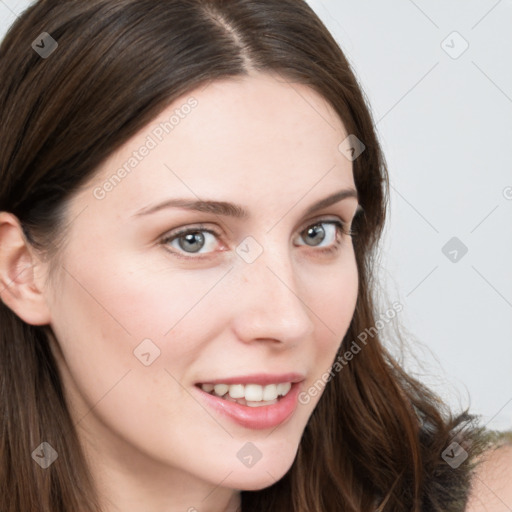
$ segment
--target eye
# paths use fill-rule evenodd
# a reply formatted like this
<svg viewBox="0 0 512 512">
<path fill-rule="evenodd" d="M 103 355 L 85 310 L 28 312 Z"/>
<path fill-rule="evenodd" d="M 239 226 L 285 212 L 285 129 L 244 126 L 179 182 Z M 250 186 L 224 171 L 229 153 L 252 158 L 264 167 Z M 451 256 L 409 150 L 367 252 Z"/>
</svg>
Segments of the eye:
<svg viewBox="0 0 512 512">
<path fill-rule="evenodd" d="M 200 259 L 200 257 L 188 256 L 185 254 L 199 254 L 215 252 L 207 249 L 214 249 L 216 242 L 222 235 L 216 231 L 198 226 L 196 227 L 183 229 L 171 233 L 163 238 L 160 243 L 166 246 L 171 246 L 174 250 L 168 251 L 172 254 L 180 258 L 191 259 Z M 346 229 L 346 224 L 339 220 L 321 220 L 309 225 L 310 226 L 300 232 L 301 238 L 312 240 L 312 244 L 297 244 L 300 245 L 310 245 L 310 247 L 320 247 L 317 252 L 326 253 L 336 252 L 341 244 L 341 234 L 352 236 L 354 233 Z M 200 251 L 206 247 L 206 251 Z M 327 225 L 327 229 L 323 227 Z"/>
<path fill-rule="evenodd" d="M 340 221 L 331 221 L 323 220 L 309 226 L 304 230 L 300 234 L 303 239 L 312 241 L 311 247 L 322 247 L 321 252 L 327 253 L 337 251 L 341 244 L 341 235 L 344 234 L 351 236 L 351 232 L 347 231 L 344 223 Z M 310 245 L 308 244 L 298 244 L 301 245 Z"/>
<path fill-rule="evenodd" d="M 204 246 L 210 246 L 214 247 L 215 242 L 215 238 L 218 238 L 222 235 L 213 230 L 198 227 L 180 230 L 165 237 L 161 242 L 163 245 L 170 245 L 179 251 L 192 254 L 203 254 L 199 252 Z M 176 251 L 171 251 L 171 253 L 179 257 L 189 258 Z M 177 246 L 171 244 L 177 241 Z"/>
</svg>

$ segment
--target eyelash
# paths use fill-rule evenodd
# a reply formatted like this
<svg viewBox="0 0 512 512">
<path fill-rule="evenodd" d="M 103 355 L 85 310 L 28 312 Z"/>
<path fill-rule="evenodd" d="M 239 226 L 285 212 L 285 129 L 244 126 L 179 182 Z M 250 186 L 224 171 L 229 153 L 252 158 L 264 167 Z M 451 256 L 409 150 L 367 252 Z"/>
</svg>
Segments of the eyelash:
<svg viewBox="0 0 512 512">
<path fill-rule="evenodd" d="M 322 254 L 333 254 L 339 251 L 342 243 L 340 239 L 340 234 L 344 234 L 351 237 L 357 234 L 351 229 L 347 229 L 347 224 L 341 220 L 321 219 L 308 225 L 298 233 L 299 234 L 315 226 L 322 224 L 330 224 L 336 226 L 336 241 L 328 247 L 316 250 Z M 204 233 L 209 233 L 218 238 L 222 235 L 214 230 L 212 230 L 199 226 L 184 229 L 164 236 L 160 241 L 161 245 L 166 245 L 175 240 L 186 235 L 199 232 Z M 176 257 L 187 260 L 198 260 L 208 258 L 208 255 L 185 256 L 184 253 L 174 250 L 166 249 L 166 250 Z"/>
</svg>

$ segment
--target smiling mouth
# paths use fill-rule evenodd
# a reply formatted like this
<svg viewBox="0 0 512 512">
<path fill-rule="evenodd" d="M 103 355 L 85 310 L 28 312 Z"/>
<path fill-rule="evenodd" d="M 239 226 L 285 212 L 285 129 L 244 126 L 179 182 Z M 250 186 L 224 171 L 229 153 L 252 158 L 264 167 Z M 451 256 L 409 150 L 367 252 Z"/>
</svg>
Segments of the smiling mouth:
<svg viewBox="0 0 512 512">
<path fill-rule="evenodd" d="M 264 385 L 254 384 L 214 384 L 206 383 L 198 385 L 204 392 L 222 399 L 242 405 L 252 407 L 261 407 L 275 404 L 288 394 L 292 386 L 290 382 Z"/>
</svg>

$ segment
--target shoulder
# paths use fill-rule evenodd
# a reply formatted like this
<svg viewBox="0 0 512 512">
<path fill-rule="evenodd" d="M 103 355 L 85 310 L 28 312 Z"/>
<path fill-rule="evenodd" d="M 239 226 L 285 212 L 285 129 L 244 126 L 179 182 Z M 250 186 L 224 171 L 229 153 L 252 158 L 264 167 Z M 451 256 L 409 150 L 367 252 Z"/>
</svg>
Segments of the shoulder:
<svg viewBox="0 0 512 512">
<path fill-rule="evenodd" d="M 471 488 L 465 512 L 510 512 L 512 509 L 512 442 L 509 441 L 497 447 L 488 450 L 481 455 L 474 472 L 471 484 Z"/>
</svg>

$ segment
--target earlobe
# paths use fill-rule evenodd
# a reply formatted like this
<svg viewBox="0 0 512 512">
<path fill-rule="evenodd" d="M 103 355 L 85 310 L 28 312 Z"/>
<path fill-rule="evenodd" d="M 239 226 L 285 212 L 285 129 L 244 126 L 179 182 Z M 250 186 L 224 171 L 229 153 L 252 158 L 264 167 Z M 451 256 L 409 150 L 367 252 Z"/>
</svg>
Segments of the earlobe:
<svg viewBox="0 0 512 512">
<path fill-rule="evenodd" d="M 4 304 L 8 307 L 19 317 L 27 323 L 33 325 L 47 325 L 50 321 L 50 312 L 43 293 L 42 284 L 37 282 L 35 273 L 36 267 L 40 262 L 36 258 L 27 241 L 17 217 L 7 212 L 0 212 L 0 296 Z"/>
</svg>

